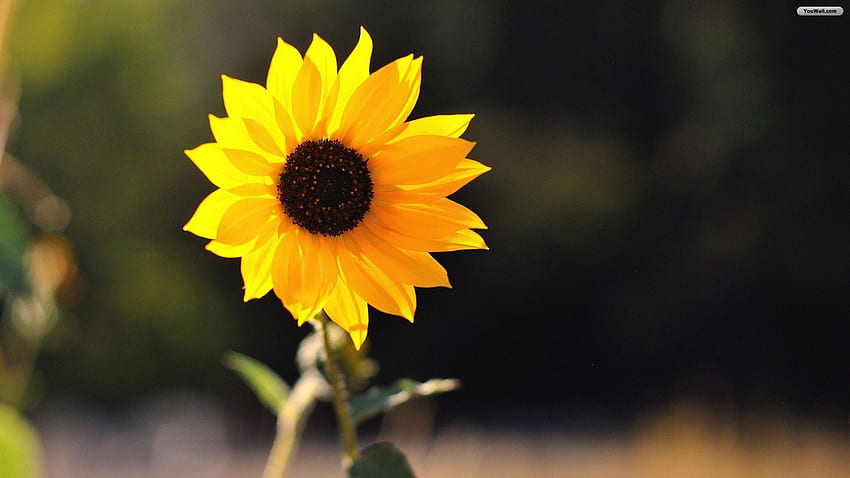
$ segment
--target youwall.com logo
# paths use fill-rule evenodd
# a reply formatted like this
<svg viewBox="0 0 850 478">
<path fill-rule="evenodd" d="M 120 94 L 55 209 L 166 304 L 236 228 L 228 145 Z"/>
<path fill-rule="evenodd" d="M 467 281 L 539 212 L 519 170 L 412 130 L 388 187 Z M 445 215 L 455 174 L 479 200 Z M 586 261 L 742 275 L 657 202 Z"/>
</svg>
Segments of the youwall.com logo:
<svg viewBox="0 0 850 478">
<path fill-rule="evenodd" d="M 838 6 L 801 6 L 797 8 L 797 14 L 800 16 L 842 16 L 844 11 L 842 7 Z"/>
</svg>

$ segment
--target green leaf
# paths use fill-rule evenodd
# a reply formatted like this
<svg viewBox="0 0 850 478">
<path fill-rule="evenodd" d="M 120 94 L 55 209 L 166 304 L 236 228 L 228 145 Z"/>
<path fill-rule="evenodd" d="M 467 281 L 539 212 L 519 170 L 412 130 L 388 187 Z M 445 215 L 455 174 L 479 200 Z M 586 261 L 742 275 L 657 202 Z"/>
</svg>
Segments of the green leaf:
<svg viewBox="0 0 850 478">
<path fill-rule="evenodd" d="M 289 396 L 289 386 L 275 372 L 260 362 L 248 356 L 235 352 L 227 352 L 224 357 L 224 364 L 237 373 L 252 390 L 260 401 L 264 405 L 276 415 L 282 404 Z"/>
<path fill-rule="evenodd" d="M 448 392 L 459 388 L 460 382 L 454 379 L 432 379 L 422 383 L 409 379 L 400 379 L 393 386 L 385 387 L 373 387 L 363 393 L 352 398 L 350 403 L 352 419 L 357 423 L 415 398 Z"/>
<path fill-rule="evenodd" d="M 29 423 L 13 408 L 0 404 L 0 476 L 7 478 L 35 478 L 39 475 L 40 447 L 37 435 Z"/>
<path fill-rule="evenodd" d="M 362 450 L 360 457 L 353 462 L 348 471 L 349 478 L 416 478 L 404 455 L 390 443 L 377 443 Z"/>
<path fill-rule="evenodd" d="M 24 275 L 22 259 L 26 242 L 27 228 L 16 207 L 4 196 L 0 193 L 0 296 L 9 291 L 21 288 L 24 283 Z"/>
</svg>

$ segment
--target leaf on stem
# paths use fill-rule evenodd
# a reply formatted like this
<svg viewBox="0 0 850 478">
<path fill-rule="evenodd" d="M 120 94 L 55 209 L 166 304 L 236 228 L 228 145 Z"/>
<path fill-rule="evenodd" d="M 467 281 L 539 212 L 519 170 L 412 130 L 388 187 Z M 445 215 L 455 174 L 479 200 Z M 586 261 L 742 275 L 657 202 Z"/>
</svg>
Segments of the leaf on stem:
<svg viewBox="0 0 850 478">
<path fill-rule="evenodd" d="M 419 382 L 409 379 L 400 379 L 393 386 L 383 387 L 373 387 L 363 393 L 353 397 L 350 402 L 352 420 L 357 424 L 373 416 L 404 403 L 414 398 L 427 396 L 451 391 L 460 387 L 460 381 L 453 379 L 431 379 L 425 382 Z"/>
<path fill-rule="evenodd" d="M 362 450 L 361 455 L 353 462 L 348 471 L 349 478 L 416 478 L 404 455 L 390 443 L 377 443 Z"/>
<path fill-rule="evenodd" d="M 289 394 L 289 387 L 277 374 L 265 365 L 255 359 L 239 353 L 231 351 L 225 354 L 223 361 L 226 366 L 237 373 L 256 395 L 260 402 L 276 415 Z"/>
</svg>

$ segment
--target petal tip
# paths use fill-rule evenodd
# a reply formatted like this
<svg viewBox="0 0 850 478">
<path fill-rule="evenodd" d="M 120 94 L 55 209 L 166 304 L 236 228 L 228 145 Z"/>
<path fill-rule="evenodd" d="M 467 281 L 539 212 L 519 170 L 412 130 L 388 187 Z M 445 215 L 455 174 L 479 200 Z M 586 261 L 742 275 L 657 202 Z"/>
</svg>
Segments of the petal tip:
<svg viewBox="0 0 850 478">
<path fill-rule="evenodd" d="M 323 44 L 327 45 L 327 43 L 319 34 L 314 32 L 312 35 L 311 45 L 312 47 L 312 44 Z"/>
<path fill-rule="evenodd" d="M 359 351 L 365 341 L 367 333 L 365 330 L 353 330 L 348 332 L 355 348 L 355 349 Z"/>
<path fill-rule="evenodd" d="M 305 323 L 309 321 L 315 314 L 304 314 L 302 313 L 300 317 L 297 318 L 297 325 L 300 327 Z"/>
</svg>

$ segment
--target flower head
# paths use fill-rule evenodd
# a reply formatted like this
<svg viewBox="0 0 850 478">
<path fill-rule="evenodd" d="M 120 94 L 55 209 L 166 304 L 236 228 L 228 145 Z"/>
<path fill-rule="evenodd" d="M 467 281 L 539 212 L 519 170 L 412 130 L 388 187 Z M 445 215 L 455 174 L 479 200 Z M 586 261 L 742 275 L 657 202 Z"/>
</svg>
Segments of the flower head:
<svg viewBox="0 0 850 478">
<path fill-rule="evenodd" d="M 358 349 L 366 337 L 368 322 L 367 305 L 413 321 L 416 302 L 414 287 L 451 287 L 445 270 L 429 253 L 465 249 L 487 249 L 483 239 L 470 229 L 487 228 L 474 212 L 446 197 L 491 168 L 466 157 L 475 144 L 460 138 L 474 115 L 441 115 L 406 121 L 419 95 L 422 57 L 406 56 L 370 73 L 372 41 L 365 29 L 361 29 L 359 42 L 338 69 L 334 50 L 316 34 L 304 56 L 280 38 L 264 86 L 222 76 L 226 118 L 208 117 L 215 142 L 201 145 L 185 153 L 218 189 L 204 199 L 183 229 L 210 240 L 205 248 L 222 257 L 240 258 L 246 300 L 262 297 L 272 289 L 300 325 L 321 310 L 350 334 Z"/>
</svg>

